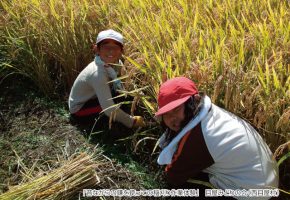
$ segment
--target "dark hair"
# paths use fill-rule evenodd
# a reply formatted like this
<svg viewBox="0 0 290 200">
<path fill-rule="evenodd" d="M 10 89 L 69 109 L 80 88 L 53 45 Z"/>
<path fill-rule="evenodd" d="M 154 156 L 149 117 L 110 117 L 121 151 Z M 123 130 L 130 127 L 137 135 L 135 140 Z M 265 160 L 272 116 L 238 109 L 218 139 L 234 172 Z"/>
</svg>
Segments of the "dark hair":
<svg viewBox="0 0 290 200">
<path fill-rule="evenodd" d="M 101 45 L 105 43 L 106 43 L 106 39 L 104 40 L 103 40 L 96 44 L 99 51 Z M 119 45 L 122 50 L 123 52 L 123 45 L 121 43 L 114 40 L 114 41 L 116 45 L 117 43 L 118 47 Z"/>
<path fill-rule="evenodd" d="M 183 121 L 181 122 L 181 126 L 182 128 L 186 126 L 189 122 L 191 120 L 198 114 L 203 104 L 202 98 L 203 99 L 205 95 L 205 93 L 199 93 L 192 96 L 184 103 L 185 105 L 184 113 L 185 117 Z M 170 127 L 167 127 L 162 118 L 161 125 L 162 127 L 165 131 L 166 140 L 166 144 L 169 144 L 174 137 L 175 137 L 177 133 L 169 128 Z"/>
</svg>

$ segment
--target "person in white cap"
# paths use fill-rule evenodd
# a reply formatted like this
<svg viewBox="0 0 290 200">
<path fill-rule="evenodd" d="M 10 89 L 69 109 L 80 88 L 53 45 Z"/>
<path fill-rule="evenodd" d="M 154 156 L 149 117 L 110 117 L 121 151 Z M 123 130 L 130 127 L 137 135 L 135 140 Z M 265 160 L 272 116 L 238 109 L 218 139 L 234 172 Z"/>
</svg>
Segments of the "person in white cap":
<svg viewBox="0 0 290 200">
<path fill-rule="evenodd" d="M 225 191 L 229 189 L 237 191 L 242 190 L 248 192 L 252 189 L 277 189 L 279 180 L 277 165 L 268 146 L 254 128 L 246 122 L 233 114 L 213 104 L 208 96 L 201 94 L 195 85 L 191 80 L 184 77 L 177 77 L 163 83 L 160 88 L 158 96 L 158 110 L 155 115 L 161 122 L 166 131 L 158 141 L 162 150 L 158 158 L 158 164 L 162 165 L 166 165 L 166 177 L 169 184 L 172 188 L 180 188 L 189 187 L 189 183 L 190 179 L 197 179 L 202 176 L 204 180 L 209 181 L 214 187 Z M 247 199 L 250 197 L 249 196 L 233 196 L 237 199 Z M 270 199 L 270 195 L 263 197 L 259 196 L 253 199 Z M 203 191 L 200 191 L 200 195 L 204 196 Z"/>
<path fill-rule="evenodd" d="M 95 46 L 95 51 L 96 55 L 94 61 L 90 63 L 87 67 L 82 70 L 76 79 L 71 89 L 68 102 L 69 110 L 74 121 L 81 122 L 93 121 L 98 118 L 102 112 L 106 115 L 107 123 L 112 114 L 113 116 L 113 120 L 121 123 L 129 128 L 136 127 L 141 127 L 145 126 L 144 119 L 140 116 L 132 116 L 128 114 L 121 109 L 115 106 L 115 102 L 112 98 L 118 94 L 118 90 L 123 90 L 122 84 L 111 64 L 118 64 L 122 65 L 121 58 L 123 51 L 124 40 L 121 34 L 111 29 L 102 31 L 98 34 Z"/>
</svg>

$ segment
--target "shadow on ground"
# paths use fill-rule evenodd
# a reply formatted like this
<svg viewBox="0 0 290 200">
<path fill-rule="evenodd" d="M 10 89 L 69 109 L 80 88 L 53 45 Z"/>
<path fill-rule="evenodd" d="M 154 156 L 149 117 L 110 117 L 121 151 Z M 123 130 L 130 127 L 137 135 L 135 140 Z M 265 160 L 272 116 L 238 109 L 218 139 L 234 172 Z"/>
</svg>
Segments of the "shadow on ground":
<svg viewBox="0 0 290 200">
<path fill-rule="evenodd" d="M 17 185 L 28 180 L 23 173 L 29 172 L 31 177 L 38 177 L 43 175 L 52 169 L 59 167 L 63 160 L 67 159 L 73 154 L 84 151 L 92 152 L 97 148 L 104 153 L 102 154 L 112 161 L 112 168 L 102 169 L 101 182 L 97 188 L 117 188 L 130 189 L 161 188 L 162 183 L 158 174 L 152 172 L 137 161 L 138 157 L 132 153 L 128 147 L 128 142 L 119 142 L 112 140 L 102 133 L 97 134 L 82 127 L 78 127 L 71 125 L 65 103 L 56 101 L 41 97 L 29 83 L 20 85 L 10 84 L 11 83 L 1 83 L 0 91 L 1 95 L 0 100 L 0 149 L 1 153 L 0 158 L 0 193 L 7 191 L 10 186 Z M 145 199 L 147 198 L 141 197 L 137 199 Z"/>
</svg>

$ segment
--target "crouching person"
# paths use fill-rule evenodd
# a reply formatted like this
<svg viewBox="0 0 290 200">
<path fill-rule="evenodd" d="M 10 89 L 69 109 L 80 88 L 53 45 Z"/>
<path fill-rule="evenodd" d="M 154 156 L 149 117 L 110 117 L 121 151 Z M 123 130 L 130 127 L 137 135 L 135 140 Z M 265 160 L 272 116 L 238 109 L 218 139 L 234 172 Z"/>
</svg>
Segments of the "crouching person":
<svg viewBox="0 0 290 200">
<path fill-rule="evenodd" d="M 121 81 L 117 78 L 117 73 L 113 67 L 114 64 L 122 64 L 120 59 L 122 55 L 124 42 L 123 37 L 119 32 L 109 29 L 110 30 L 101 31 L 98 35 L 94 48 L 96 55 L 94 60 L 87 67 L 82 70 L 74 82 L 70 94 L 68 102 L 71 115 L 73 121 L 80 124 L 85 123 L 95 122 L 95 120 L 99 119 L 99 124 L 97 120 L 96 127 L 100 126 L 104 127 L 104 123 L 108 127 L 110 117 L 112 117 L 113 121 L 119 122 L 127 128 L 141 127 L 145 126 L 145 122 L 141 116 L 132 116 L 123 111 L 121 108 L 114 106 L 116 105 L 112 97 L 118 96 L 118 91 L 123 89 Z M 100 117 L 100 113 L 104 113 L 106 117 Z M 117 134 L 121 134 L 121 129 Z"/>
<path fill-rule="evenodd" d="M 155 116 L 160 119 L 166 131 L 159 140 L 162 150 L 158 158 L 158 164 L 162 165 L 166 165 L 166 177 L 168 182 L 172 188 L 186 188 L 190 187 L 189 180 L 202 178 L 209 181 L 216 189 L 248 190 L 251 189 L 272 189 L 278 187 L 278 175 L 277 164 L 272 158 L 272 154 L 267 145 L 253 127 L 243 120 L 231 113 L 213 104 L 208 96 L 200 94 L 194 83 L 190 80 L 184 77 L 178 77 L 167 81 L 161 85 L 158 97 L 158 105 L 159 109 Z M 200 196 L 204 196 L 204 191 L 200 189 Z M 256 199 L 270 199 L 270 197 L 263 198 L 259 197 Z M 234 196 L 237 199 L 245 199 L 242 197 Z"/>
</svg>

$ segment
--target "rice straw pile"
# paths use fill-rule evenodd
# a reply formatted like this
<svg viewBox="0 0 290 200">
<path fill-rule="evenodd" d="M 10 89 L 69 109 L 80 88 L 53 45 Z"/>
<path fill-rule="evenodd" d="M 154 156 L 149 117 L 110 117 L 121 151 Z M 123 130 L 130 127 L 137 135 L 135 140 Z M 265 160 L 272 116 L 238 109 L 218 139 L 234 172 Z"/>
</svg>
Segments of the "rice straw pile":
<svg viewBox="0 0 290 200">
<path fill-rule="evenodd" d="M 50 173 L 46 175 L 21 185 L 12 187 L 9 191 L 1 195 L 0 196 L 1 200 L 20 200 L 45 199 L 54 199 L 52 200 L 61 199 L 68 199 L 78 194 L 82 189 L 87 188 L 91 188 L 100 182 L 99 178 L 96 173 L 96 168 L 100 165 L 105 163 L 93 161 L 92 156 L 85 153 L 78 154 L 78 156 L 71 160 L 66 162 L 63 166 L 50 172 Z"/>
</svg>

